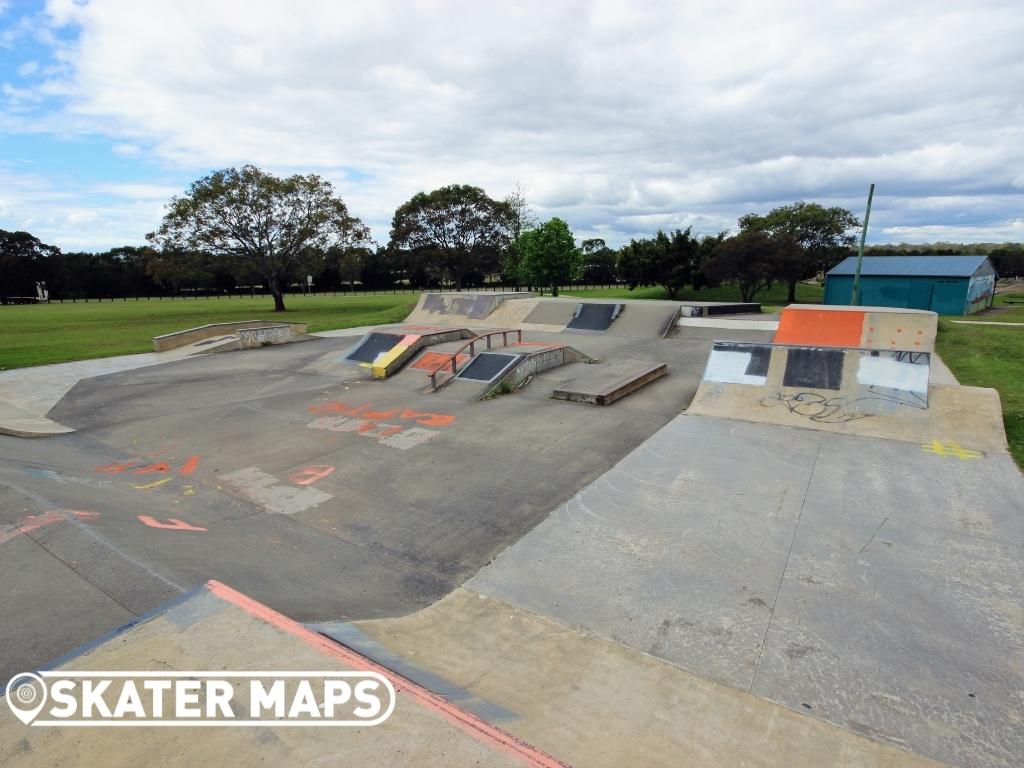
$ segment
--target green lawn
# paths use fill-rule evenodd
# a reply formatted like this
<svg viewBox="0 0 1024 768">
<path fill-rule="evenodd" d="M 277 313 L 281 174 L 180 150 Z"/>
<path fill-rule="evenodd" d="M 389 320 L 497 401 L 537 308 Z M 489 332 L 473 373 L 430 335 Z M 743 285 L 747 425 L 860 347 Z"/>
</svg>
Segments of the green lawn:
<svg viewBox="0 0 1024 768">
<path fill-rule="evenodd" d="M 595 298 L 654 299 L 668 299 L 667 293 L 661 287 L 639 287 L 631 291 L 625 287 L 613 288 L 591 289 L 560 291 L 561 295 Z M 739 289 L 733 285 L 725 285 L 717 288 L 691 289 L 681 290 L 677 295 L 677 300 L 686 301 L 720 301 L 737 302 L 741 300 Z M 787 289 L 785 285 L 777 284 L 768 289 L 755 294 L 753 301 L 761 303 L 763 311 L 775 311 L 786 304 Z M 823 297 L 823 287 L 801 283 L 797 285 L 796 297 L 798 302 L 821 302 Z"/>
<path fill-rule="evenodd" d="M 28 366 L 151 351 L 153 336 L 210 323 L 258 319 L 308 322 L 310 332 L 365 325 L 393 323 L 403 320 L 414 306 L 419 296 L 407 293 L 360 296 L 286 296 L 287 313 L 275 314 L 271 297 L 245 298 L 150 300 L 7 306 L 0 307 L 0 370 Z"/>
<path fill-rule="evenodd" d="M 1024 327 L 992 326 L 977 324 L 986 321 L 1011 322 L 1024 322 L 1024 306 L 1004 305 L 1014 307 L 1004 312 L 961 318 L 944 317 L 940 319 L 937 351 L 962 385 L 992 387 L 999 391 L 1002 406 L 1004 423 L 1011 452 L 1018 465 L 1024 470 Z M 1006 298 L 1024 299 L 1024 294 L 1010 294 L 997 297 L 996 306 L 1003 306 Z M 968 319 L 976 322 L 968 324 L 950 322 L 954 320 Z"/>
</svg>

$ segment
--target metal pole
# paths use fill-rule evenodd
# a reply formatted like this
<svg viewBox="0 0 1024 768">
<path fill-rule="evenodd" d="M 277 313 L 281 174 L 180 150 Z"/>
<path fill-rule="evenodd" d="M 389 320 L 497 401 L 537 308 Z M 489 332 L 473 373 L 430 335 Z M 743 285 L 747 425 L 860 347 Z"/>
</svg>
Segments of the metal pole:
<svg viewBox="0 0 1024 768">
<path fill-rule="evenodd" d="M 869 219 L 873 195 L 875 185 L 871 182 L 870 186 L 866 209 L 858 251 L 857 261 L 853 285 L 851 301 L 851 305 L 859 305 L 860 281 L 865 242 Z"/>
</svg>

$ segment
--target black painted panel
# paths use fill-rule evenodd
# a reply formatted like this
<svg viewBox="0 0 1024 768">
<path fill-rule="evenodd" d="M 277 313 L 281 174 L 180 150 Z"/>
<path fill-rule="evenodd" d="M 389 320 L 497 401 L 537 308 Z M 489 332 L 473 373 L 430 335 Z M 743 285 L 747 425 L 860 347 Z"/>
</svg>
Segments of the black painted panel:
<svg viewBox="0 0 1024 768">
<path fill-rule="evenodd" d="M 784 375 L 783 385 L 789 387 L 802 387 L 818 389 L 837 390 L 841 387 L 844 351 L 840 349 L 812 348 L 794 348 L 789 348 L 787 363 Z"/>
</svg>

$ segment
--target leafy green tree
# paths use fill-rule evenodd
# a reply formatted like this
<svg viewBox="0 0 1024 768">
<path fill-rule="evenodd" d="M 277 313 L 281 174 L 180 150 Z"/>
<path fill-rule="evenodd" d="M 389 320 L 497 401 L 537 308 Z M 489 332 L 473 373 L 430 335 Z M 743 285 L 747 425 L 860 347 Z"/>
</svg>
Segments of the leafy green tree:
<svg viewBox="0 0 1024 768">
<path fill-rule="evenodd" d="M 750 302 L 759 291 L 770 287 L 777 277 L 779 256 L 795 246 L 792 240 L 786 235 L 776 236 L 755 229 L 751 229 L 721 240 L 716 246 L 712 255 L 704 266 L 704 273 L 709 284 L 734 283 L 740 288 L 742 302 Z"/>
<path fill-rule="evenodd" d="M 581 271 L 583 259 L 580 249 L 576 247 L 572 233 L 565 221 L 559 218 L 554 218 L 537 227 L 522 233 L 515 243 L 515 248 L 520 257 L 516 270 L 522 282 L 532 285 L 551 287 L 553 296 L 558 296 L 558 285 L 577 279 Z"/>
<path fill-rule="evenodd" d="M 674 300 L 680 290 L 690 283 L 697 289 L 704 283 L 701 261 L 701 243 L 691 235 L 691 227 L 668 234 L 659 230 L 653 239 L 633 240 L 620 251 L 618 266 L 619 273 L 631 290 L 640 285 L 659 285 L 665 289 L 669 298 Z"/>
<path fill-rule="evenodd" d="M 169 254 L 199 253 L 230 262 L 261 276 L 274 299 L 276 311 L 285 311 L 283 292 L 289 279 L 308 258 L 312 250 L 342 244 L 357 244 L 369 240 L 368 230 L 352 216 L 329 182 L 314 174 L 279 178 L 251 165 L 217 171 L 193 183 L 186 194 L 172 199 L 160 228 L 146 236 L 148 240 Z"/>
<path fill-rule="evenodd" d="M 585 282 L 593 284 L 610 283 L 616 280 L 616 263 L 617 259 L 616 252 L 607 246 L 605 240 L 598 238 L 593 238 L 582 241 L 581 248 L 583 259 L 582 278 Z"/>
<path fill-rule="evenodd" d="M 425 193 L 419 193 L 397 209 L 393 218 L 388 249 L 393 253 L 404 252 L 410 257 L 406 261 L 407 269 L 415 269 L 417 263 L 437 266 L 455 280 L 457 289 L 461 290 L 464 276 L 472 270 L 485 275 L 498 270 L 500 259 L 510 241 L 511 207 L 505 202 L 493 200 L 480 188 L 466 185 L 450 185 Z"/>
<path fill-rule="evenodd" d="M 788 285 L 787 302 L 795 302 L 795 289 L 797 282 L 811 278 L 833 266 L 846 256 L 855 241 L 854 229 L 859 226 L 859 221 L 849 210 L 839 207 L 826 208 L 818 204 L 800 201 L 793 204 L 776 208 L 765 215 L 749 214 L 740 218 L 738 223 L 741 231 L 759 231 L 773 236 L 786 235 L 794 245 L 789 254 L 778 254 L 776 279 Z"/>
</svg>

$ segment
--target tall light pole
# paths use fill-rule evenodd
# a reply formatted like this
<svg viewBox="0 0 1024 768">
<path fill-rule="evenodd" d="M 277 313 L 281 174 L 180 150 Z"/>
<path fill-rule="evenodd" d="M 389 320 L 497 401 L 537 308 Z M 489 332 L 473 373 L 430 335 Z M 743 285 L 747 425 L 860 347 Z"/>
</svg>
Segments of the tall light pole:
<svg viewBox="0 0 1024 768">
<path fill-rule="evenodd" d="M 851 301 L 851 305 L 859 305 L 859 295 L 860 281 L 865 242 L 873 195 L 875 185 L 871 182 L 870 186 L 865 215 L 859 244 L 857 261 L 853 285 Z"/>
</svg>

